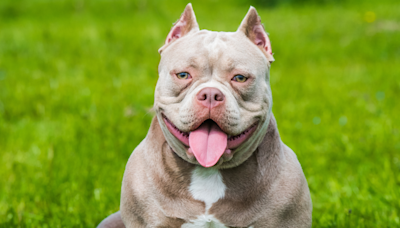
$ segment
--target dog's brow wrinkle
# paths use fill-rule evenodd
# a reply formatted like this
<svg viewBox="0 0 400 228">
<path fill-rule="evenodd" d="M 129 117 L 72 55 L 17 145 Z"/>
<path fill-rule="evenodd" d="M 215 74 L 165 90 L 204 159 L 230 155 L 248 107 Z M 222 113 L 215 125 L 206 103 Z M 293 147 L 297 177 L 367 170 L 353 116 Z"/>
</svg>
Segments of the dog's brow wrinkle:
<svg viewBox="0 0 400 228">
<path fill-rule="evenodd" d="M 224 70 L 229 73 L 233 71 L 235 68 L 235 66 L 231 65 L 233 66 L 226 66 L 228 67 Z"/>
<path fill-rule="evenodd" d="M 190 67 L 197 69 L 199 68 L 198 63 L 196 62 L 198 62 L 196 57 L 192 57 L 188 59 L 188 63 Z"/>
<path fill-rule="evenodd" d="M 235 68 L 236 65 L 234 61 L 233 60 L 228 58 L 229 59 L 224 60 L 226 61 L 226 66 L 224 70 L 228 72 L 232 72 Z"/>
</svg>

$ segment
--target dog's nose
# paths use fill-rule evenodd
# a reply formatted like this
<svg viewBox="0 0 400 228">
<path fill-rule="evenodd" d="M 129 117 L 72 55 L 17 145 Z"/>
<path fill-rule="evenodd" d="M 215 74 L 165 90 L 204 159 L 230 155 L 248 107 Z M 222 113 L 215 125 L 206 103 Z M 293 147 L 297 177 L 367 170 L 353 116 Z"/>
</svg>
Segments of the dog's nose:
<svg viewBox="0 0 400 228">
<path fill-rule="evenodd" d="M 197 101 L 202 105 L 208 108 L 213 108 L 223 103 L 225 99 L 225 97 L 221 91 L 219 89 L 215 88 L 208 87 L 201 90 L 200 90 L 196 96 L 197 97 Z"/>
</svg>

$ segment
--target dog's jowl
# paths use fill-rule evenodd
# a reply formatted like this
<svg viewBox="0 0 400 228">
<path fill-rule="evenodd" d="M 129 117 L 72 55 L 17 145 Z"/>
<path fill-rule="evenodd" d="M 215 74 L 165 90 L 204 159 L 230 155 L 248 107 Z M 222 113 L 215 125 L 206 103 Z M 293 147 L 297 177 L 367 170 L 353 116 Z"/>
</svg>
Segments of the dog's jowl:
<svg viewBox="0 0 400 228">
<path fill-rule="evenodd" d="M 158 70 L 159 76 L 155 91 L 154 109 L 156 113 L 146 137 L 133 152 L 127 164 L 123 180 L 120 207 L 120 211 L 106 218 L 98 227 L 126 227 L 130 228 L 175 227 L 252 227 L 256 228 L 273 227 L 311 227 L 312 206 L 307 182 L 294 152 L 281 141 L 272 111 L 272 95 L 269 82 L 269 69 L 274 60 L 272 54 L 271 43 L 255 9 L 251 7 L 236 32 L 216 32 L 199 29 L 192 6 L 189 4 L 166 38 L 165 44 L 159 50 L 161 58 Z"/>
</svg>

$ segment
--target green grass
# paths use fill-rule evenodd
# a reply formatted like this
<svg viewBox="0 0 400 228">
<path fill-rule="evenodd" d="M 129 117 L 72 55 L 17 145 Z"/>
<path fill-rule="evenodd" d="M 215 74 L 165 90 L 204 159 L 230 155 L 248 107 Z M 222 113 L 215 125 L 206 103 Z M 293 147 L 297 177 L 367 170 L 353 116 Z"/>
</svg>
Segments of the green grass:
<svg viewBox="0 0 400 228">
<path fill-rule="evenodd" d="M 177 20 L 187 2 L 178 0 L 170 1 L 57 1 L 43 0 L 21 1 L 3 0 L 0 6 L 0 227 L 94 227 L 107 215 L 118 210 L 121 181 L 125 165 L 131 152 L 145 136 L 152 116 L 153 91 L 157 80 L 158 51 L 173 22 Z M 283 141 L 297 153 L 310 187 L 314 207 L 313 216 L 313 227 L 400 227 L 400 111 L 398 103 L 400 96 L 400 20 L 399 7 L 397 1 L 363 2 L 347 1 L 339 5 L 325 4 L 287 4 L 261 8 L 262 1 L 254 1 L 271 39 L 276 61 L 271 68 L 271 83 L 274 101 L 273 109 Z M 227 5 L 221 1 L 192 1 L 200 27 L 215 30 L 235 31 L 248 9 L 249 4 L 243 0 Z M 367 11 L 372 11 L 376 16 L 376 20 L 369 22 Z"/>
</svg>

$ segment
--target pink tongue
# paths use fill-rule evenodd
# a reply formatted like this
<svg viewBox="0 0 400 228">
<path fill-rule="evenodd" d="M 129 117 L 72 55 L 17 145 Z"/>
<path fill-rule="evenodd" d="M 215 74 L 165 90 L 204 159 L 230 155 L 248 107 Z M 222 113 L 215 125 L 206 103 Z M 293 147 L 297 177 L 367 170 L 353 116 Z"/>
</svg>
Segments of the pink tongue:
<svg viewBox="0 0 400 228">
<path fill-rule="evenodd" d="M 195 157 L 200 164 L 205 167 L 210 167 L 216 164 L 220 158 L 223 154 L 227 147 L 227 135 L 219 127 L 216 123 L 210 120 L 205 122 L 197 129 L 191 132 L 189 136 L 189 145 L 192 150 Z"/>
</svg>

